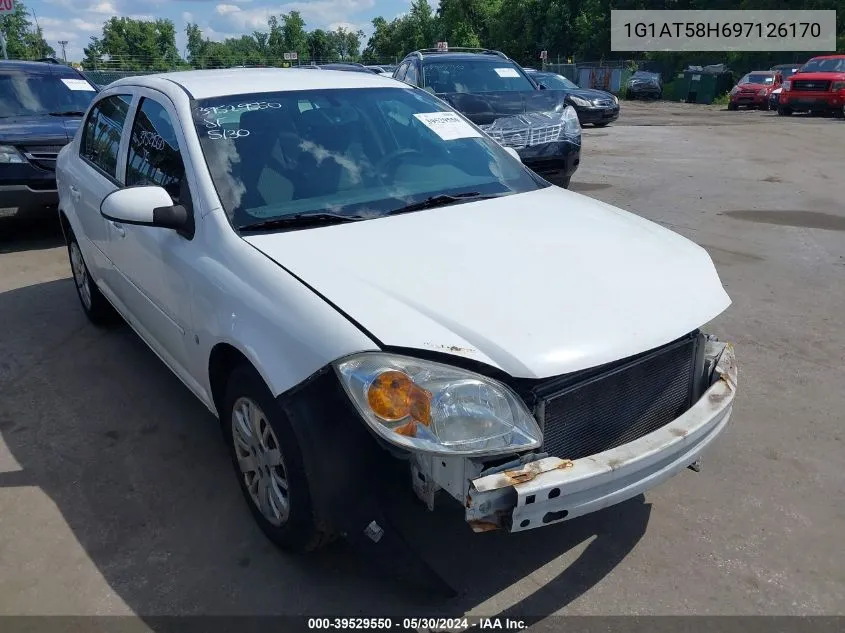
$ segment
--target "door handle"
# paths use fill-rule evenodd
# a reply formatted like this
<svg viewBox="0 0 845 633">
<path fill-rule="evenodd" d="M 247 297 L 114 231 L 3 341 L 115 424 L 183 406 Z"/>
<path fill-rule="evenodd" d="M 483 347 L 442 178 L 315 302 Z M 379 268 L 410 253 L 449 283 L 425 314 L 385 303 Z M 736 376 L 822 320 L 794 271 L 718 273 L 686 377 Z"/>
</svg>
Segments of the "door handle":
<svg viewBox="0 0 845 633">
<path fill-rule="evenodd" d="M 125 238 L 125 229 L 122 224 L 112 221 L 111 224 L 115 231 L 121 238 Z"/>
<path fill-rule="evenodd" d="M 69 185 L 71 186 L 69 187 L 72 197 L 75 201 L 79 201 L 81 197 L 81 193 L 77 187 L 73 185 Z"/>
</svg>

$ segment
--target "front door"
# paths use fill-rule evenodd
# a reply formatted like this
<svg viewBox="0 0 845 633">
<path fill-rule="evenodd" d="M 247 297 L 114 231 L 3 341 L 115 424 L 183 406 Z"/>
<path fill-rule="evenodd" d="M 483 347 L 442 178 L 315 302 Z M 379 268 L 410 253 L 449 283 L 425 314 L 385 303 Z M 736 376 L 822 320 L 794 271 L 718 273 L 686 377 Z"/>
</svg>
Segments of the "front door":
<svg viewBox="0 0 845 633">
<path fill-rule="evenodd" d="M 112 244 L 110 252 L 122 282 L 120 295 L 134 321 L 133 325 L 154 349 L 189 386 L 197 386 L 191 375 L 189 358 L 195 345 L 192 330 L 190 272 L 197 250 L 196 241 L 164 228 L 114 223 L 112 227 Z M 193 200 L 186 172 L 185 158 L 180 150 L 185 145 L 184 135 L 172 104 L 165 95 L 150 89 L 140 89 L 126 151 L 124 182 L 127 187 L 142 185 L 159 185 L 167 190 L 175 204 L 180 204 L 193 214 Z"/>
</svg>

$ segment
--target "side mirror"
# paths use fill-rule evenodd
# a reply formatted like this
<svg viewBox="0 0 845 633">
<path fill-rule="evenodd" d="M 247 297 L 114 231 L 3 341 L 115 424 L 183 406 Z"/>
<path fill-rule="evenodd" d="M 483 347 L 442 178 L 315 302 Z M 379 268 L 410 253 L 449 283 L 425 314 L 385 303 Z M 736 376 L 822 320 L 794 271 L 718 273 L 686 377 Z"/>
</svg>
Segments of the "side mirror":
<svg viewBox="0 0 845 633">
<path fill-rule="evenodd" d="M 510 147 L 503 147 L 504 150 L 514 158 L 520 162 L 521 164 L 521 158 L 518 153 L 514 148 Z"/>
<path fill-rule="evenodd" d="M 101 215 L 108 220 L 125 224 L 158 227 L 174 230 L 190 240 L 194 234 L 194 217 L 183 205 L 174 205 L 171 197 L 165 189 L 159 186 L 135 186 L 113 191 L 102 200 L 100 209 Z"/>
</svg>

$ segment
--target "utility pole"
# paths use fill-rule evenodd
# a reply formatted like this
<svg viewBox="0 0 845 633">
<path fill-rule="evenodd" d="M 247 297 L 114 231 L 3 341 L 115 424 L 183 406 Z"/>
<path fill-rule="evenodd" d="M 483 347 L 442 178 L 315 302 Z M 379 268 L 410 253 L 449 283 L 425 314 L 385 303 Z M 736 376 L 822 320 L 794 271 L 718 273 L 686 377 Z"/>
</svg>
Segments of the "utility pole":
<svg viewBox="0 0 845 633">
<path fill-rule="evenodd" d="M 66 65 L 67 64 L 66 49 L 66 45 L 68 44 L 68 40 L 60 40 L 62 41 L 58 41 L 58 42 L 61 47 L 63 59 Z"/>
<path fill-rule="evenodd" d="M 43 42 L 42 32 L 38 23 L 37 17 L 34 9 L 31 9 L 31 13 L 35 22 L 36 26 L 36 32 L 38 37 L 38 41 L 39 57 L 44 57 L 44 51 L 41 45 L 42 40 Z"/>
</svg>

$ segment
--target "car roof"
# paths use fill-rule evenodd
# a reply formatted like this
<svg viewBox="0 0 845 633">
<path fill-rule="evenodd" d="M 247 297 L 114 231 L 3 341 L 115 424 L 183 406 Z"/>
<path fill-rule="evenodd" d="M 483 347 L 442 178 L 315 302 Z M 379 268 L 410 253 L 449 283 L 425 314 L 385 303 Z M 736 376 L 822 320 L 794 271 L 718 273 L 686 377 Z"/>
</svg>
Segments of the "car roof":
<svg viewBox="0 0 845 633">
<path fill-rule="evenodd" d="M 492 53 L 474 52 L 437 52 L 435 53 L 424 53 L 421 59 L 425 62 L 430 61 L 451 61 L 471 59 L 500 64 L 506 62 L 514 64 L 513 60 Z"/>
<path fill-rule="evenodd" d="M 776 73 L 778 71 L 775 69 L 771 70 L 756 70 L 750 71 L 745 74 L 749 75 L 752 74 L 756 74 L 771 75 Z"/>
<path fill-rule="evenodd" d="M 304 90 L 392 87 L 409 89 L 407 84 L 369 72 L 352 72 L 336 70 L 327 70 L 317 73 L 300 73 L 296 69 L 264 68 L 196 70 L 137 76 L 120 79 L 110 84 L 109 88 L 129 85 L 151 87 L 167 93 L 176 85 L 196 99 L 243 94 Z"/>
<path fill-rule="evenodd" d="M 69 66 L 49 62 L 14 60 L 0 60 L 0 71 L 5 70 L 18 70 L 24 72 L 57 75 L 64 75 L 68 76 L 79 77 L 80 73 L 75 69 Z"/>
<path fill-rule="evenodd" d="M 816 60 L 829 59 L 845 59 L 845 54 L 831 54 L 833 55 L 828 55 L 816 56 L 810 59 Z"/>
</svg>

